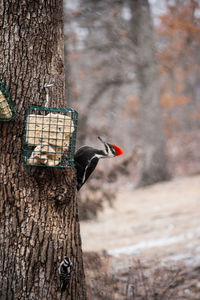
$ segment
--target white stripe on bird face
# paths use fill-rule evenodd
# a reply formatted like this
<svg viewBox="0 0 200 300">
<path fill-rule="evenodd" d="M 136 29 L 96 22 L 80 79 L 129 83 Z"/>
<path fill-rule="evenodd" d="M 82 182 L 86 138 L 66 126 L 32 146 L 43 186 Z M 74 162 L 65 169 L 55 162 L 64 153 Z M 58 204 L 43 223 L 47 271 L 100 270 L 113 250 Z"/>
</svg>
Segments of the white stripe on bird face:
<svg viewBox="0 0 200 300">
<path fill-rule="evenodd" d="M 115 157 L 115 151 L 112 145 L 108 144 L 106 146 L 106 150 L 107 154 L 106 157 Z"/>
</svg>

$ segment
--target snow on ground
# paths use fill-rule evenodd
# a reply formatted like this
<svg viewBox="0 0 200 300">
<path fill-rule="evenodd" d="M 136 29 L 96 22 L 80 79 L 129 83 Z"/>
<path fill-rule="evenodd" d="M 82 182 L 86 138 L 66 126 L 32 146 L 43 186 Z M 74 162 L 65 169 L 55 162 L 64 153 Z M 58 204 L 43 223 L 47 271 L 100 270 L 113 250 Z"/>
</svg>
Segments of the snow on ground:
<svg viewBox="0 0 200 300">
<path fill-rule="evenodd" d="M 176 179 L 169 182 L 161 183 L 141 189 L 134 190 L 130 185 L 121 188 L 112 208 L 108 207 L 100 214 L 97 220 L 85 222 L 81 222 L 81 231 L 83 247 L 83 251 L 97 251 L 106 250 L 110 255 L 117 256 L 141 257 L 151 259 L 173 260 L 182 261 L 187 264 L 194 265 L 198 265 L 200 260 L 200 180 L 200 176 L 193 176 L 188 178 Z"/>
</svg>

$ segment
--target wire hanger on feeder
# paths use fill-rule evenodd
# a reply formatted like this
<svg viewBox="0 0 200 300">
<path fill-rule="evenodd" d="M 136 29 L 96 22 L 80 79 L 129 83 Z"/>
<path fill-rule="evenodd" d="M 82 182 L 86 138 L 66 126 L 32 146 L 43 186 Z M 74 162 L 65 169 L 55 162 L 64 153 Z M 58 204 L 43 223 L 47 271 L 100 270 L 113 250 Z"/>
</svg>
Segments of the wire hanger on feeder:
<svg viewBox="0 0 200 300">
<path fill-rule="evenodd" d="M 48 107 L 49 103 L 49 92 L 48 88 L 51 87 L 56 86 L 54 84 L 50 83 L 45 83 L 44 88 L 45 86 L 46 96 L 46 100 L 45 107 Z"/>
</svg>

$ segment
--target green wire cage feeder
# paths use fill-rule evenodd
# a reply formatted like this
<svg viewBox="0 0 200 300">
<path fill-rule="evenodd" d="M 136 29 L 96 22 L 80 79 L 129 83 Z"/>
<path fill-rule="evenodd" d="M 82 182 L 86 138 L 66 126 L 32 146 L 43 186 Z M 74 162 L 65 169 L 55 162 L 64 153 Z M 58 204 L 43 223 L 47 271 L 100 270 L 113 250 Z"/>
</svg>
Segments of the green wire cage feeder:
<svg viewBox="0 0 200 300">
<path fill-rule="evenodd" d="M 9 121 L 15 117 L 16 115 L 15 105 L 11 98 L 10 94 L 7 88 L 6 87 L 6 83 L 2 82 L 0 82 L 0 121 Z"/>
<path fill-rule="evenodd" d="M 25 128 L 23 148 L 23 161 L 25 165 L 30 166 L 56 167 L 63 168 L 69 168 L 74 167 L 74 155 L 76 143 L 76 137 L 78 116 L 78 112 L 70 108 L 55 108 L 49 107 L 29 106 L 26 111 Z"/>
</svg>

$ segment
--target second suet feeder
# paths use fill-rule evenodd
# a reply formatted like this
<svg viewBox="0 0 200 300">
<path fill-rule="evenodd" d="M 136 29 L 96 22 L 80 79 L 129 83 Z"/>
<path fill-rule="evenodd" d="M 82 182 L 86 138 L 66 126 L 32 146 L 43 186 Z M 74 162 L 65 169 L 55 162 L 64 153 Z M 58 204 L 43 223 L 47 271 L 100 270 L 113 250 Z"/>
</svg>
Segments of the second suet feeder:
<svg viewBox="0 0 200 300">
<path fill-rule="evenodd" d="M 16 116 L 16 112 L 14 103 L 11 98 L 10 94 L 7 88 L 6 89 L 6 85 L 4 82 L 0 82 L 0 121 L 9 121 L 15 117 Z"/>
</svg>

